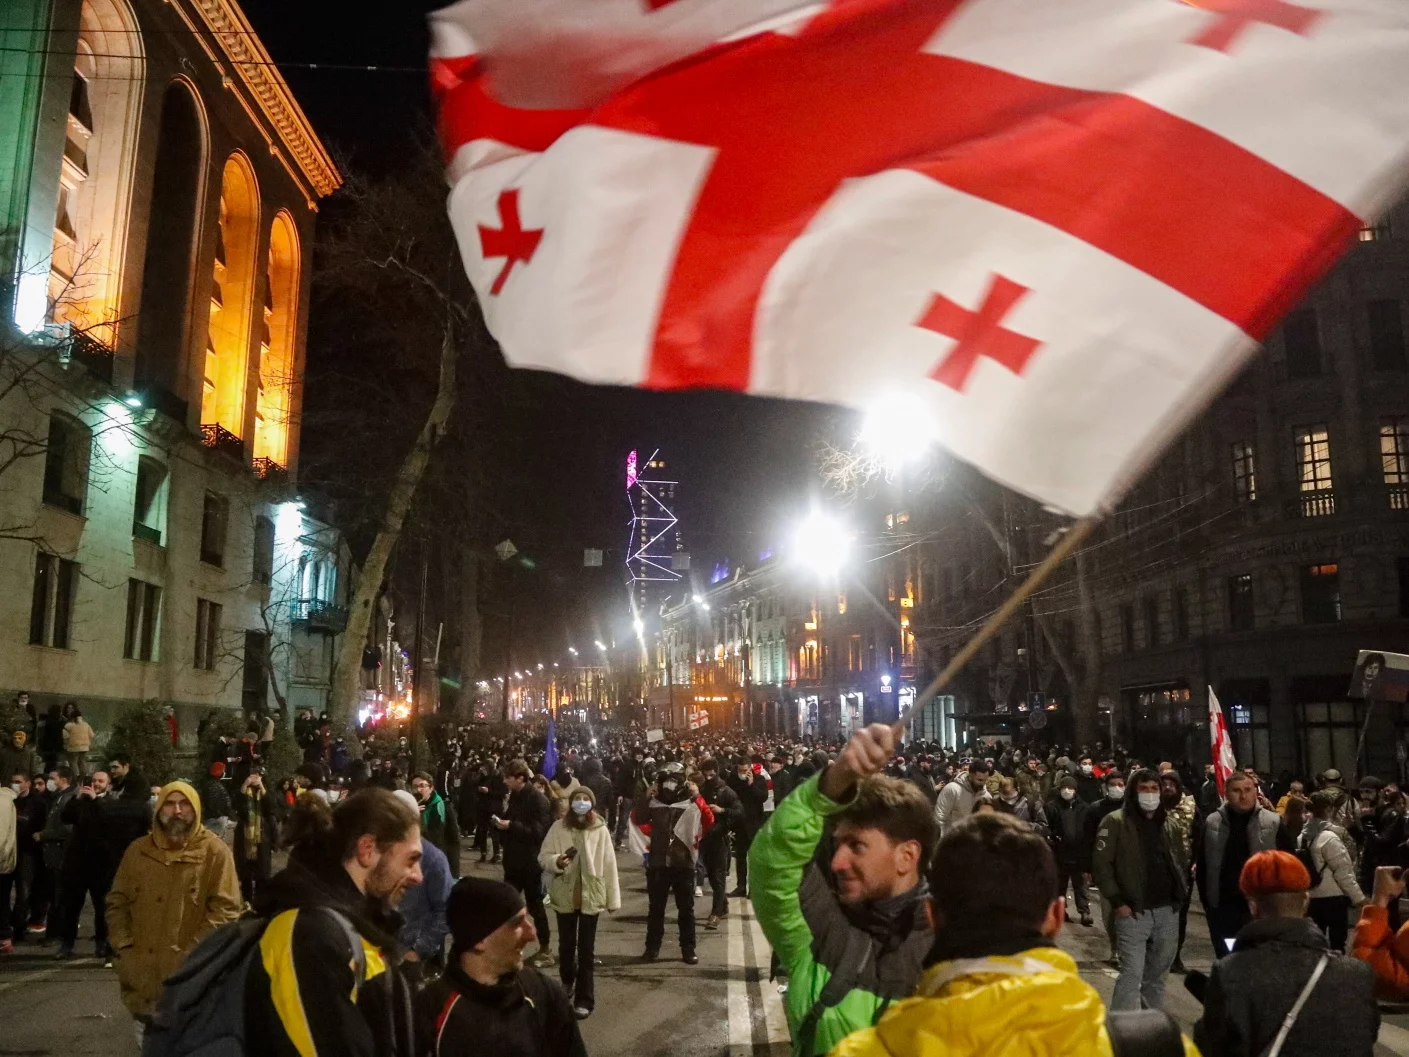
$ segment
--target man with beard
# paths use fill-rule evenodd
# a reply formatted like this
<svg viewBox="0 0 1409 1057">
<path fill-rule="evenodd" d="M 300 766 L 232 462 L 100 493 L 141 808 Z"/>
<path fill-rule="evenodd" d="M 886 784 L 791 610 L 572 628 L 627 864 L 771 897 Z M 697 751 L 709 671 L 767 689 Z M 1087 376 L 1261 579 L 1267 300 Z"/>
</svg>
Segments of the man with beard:
<svg viewBox="0 0 1409 1057">
<path fill-rule="evenodd" d="M 122 1001 L 138 1024 L 139 1040 L 150 1022 L 163 982 L 210 931 L 241 914 L 240 891 L 232 854 L 223 841 L 202 826 L 200 797 L 190 785 L 178 781 L 161 788 L 152 832 L 131 844 L 124 853 L 106 900 L 106 917 L 110 942 L 117 952 Z"/>
<path fill-rule="evenodd" d="M 838 758 L 821 775 L 798 786 L 760 830 L 750 851 L 754 908 L 763 931 L 790 976 L 786 1010 L 796 1057 L 827 1053 L 850 1032 L 873 1025 L 888 1006 L 913 992 L 933 937 L 925 915 L 927 889 L 923 876 L 937 840 L 935 819 L 928 800 L 912 783 L 882 775 L 895 747 L 895 732 L 886 725 L 873 725 L 856 733 Z M 830 827 L 830 846 L 818 853 Z"/>
<path fill-rule="evenodd" d="M 309 1054 L 336 1054 L 340 1057 L 415 1057 L 414 1025 L 409 1020 L 411 991 L 400 969 L 395 937 L 401 920 L 394 910 L 407 888 L 421 883 L 422 844 L 417 813 L 391 792 L 368 786 L 340 803 L 335 812 L 318 796 L 301 797 L 284 825 L 285 838 L 292 848 L 288 865 L 256 895 L 255 912 L 269 919 L 246 982 L 246 1052 L 271 1057 L 305 1057 Z"/>
</svg>

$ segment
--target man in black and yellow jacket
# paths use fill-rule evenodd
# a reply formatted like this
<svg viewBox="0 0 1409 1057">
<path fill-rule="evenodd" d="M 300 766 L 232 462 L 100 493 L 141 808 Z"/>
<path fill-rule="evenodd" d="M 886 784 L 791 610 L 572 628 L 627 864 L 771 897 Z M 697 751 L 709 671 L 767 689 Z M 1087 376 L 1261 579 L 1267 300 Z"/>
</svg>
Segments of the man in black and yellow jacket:
<svg viewBox="0 0 1409 1057">
<path fill-rule="evenodd" d="M 378 788 L 365 788 L 341 804 L 335 813 L 315 794 L 306 794 L 292 811 L 284 832 L 293 847 L 288 867 L 270 881 L 259 895 L 255 911 L 270 919 L 260 943 L 260 956 L 251 966 L 246 992 L 246 1052 L 286 1057 L 415 1057 L 415 1042 L 410 988 L 396 967 L 399 957 L 394 938 L 401 922 L 393 910 L 406 887 L 421 883 L 419 818 L 393 794 Z"/>
</svg>

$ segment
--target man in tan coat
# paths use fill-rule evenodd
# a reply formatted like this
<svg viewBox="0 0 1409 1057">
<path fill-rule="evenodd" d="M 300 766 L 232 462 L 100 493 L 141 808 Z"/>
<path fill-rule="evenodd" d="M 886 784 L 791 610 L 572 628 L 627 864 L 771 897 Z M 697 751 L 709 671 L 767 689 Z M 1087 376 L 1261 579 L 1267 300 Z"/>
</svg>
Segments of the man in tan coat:
<svg viewBox="0 0 1409 1057">
<path fill-rule="evenodd" d="M 123 1002 L 136 1019 L 140 1037 L 153 1012 L 164 981 L 202 939 L 218 926 L 238 918 L 241 908 L 240 890 L 232 854 L 224 842 L 202 826 L 199 795 L 187 783 L 176 781 L 161 789 L 150 834 L 132 843 L 125 852 L 106 900 L 109 941 L 118 953 L 118 974 Z"/>
</svg>

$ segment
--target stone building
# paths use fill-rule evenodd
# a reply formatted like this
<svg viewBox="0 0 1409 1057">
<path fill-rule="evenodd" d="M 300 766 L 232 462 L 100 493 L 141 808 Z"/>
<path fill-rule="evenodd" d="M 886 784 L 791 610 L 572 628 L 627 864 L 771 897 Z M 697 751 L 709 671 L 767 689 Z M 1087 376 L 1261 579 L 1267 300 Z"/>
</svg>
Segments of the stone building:
<svg viewBox="0 0 1409 1057">
<path fill-rule="evenodd" d="M 0 692 L 28 689 L 41 705 L 76 698 L 101 729 L 120 705 L 145 698 L 172 702 L 193 731 L 195 712 L 285 698 L 294 707 L 321 707 L 347 579 L 347 549 L 334 532 L 307 514 L 297 496 L 298 428 L 316 202 L 337 189 L 341 176 L 235 0 L 9 0 L 0 77 L 0 295 L 0 445 Z"/>
</svg>

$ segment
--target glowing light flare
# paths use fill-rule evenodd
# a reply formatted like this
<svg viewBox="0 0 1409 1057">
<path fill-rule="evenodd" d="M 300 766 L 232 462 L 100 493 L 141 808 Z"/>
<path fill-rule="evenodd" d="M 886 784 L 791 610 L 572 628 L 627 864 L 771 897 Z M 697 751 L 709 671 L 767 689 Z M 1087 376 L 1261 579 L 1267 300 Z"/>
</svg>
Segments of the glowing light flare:
<svg viewBox="0 0 1409 1057">
<path fill-rule="evenodd" d="M 877 401 L 865 414 L 857 440 L 864 453 L 884 466 L 887 472 L 894 472 L 922 458 L 939 437 L 938 425 L 932 410 L 919 395 L 912 393 L 893 393 Z"/>
<path fill-rule="evenodd" d="M 798 563 L 822 576 L 835 576 L 846 562 L 852 546 L 852 536 L 848 529 L 837 520 L 822 513 L 812 513 L 799 527 L 794 538 L 794 558 Z"/>
<path fill-rule="evenodd" d="M 626 467 L 626 487 L 628 491 L 635 486 L 638 479 L 638 451 L 632 450 L 628 457 Z"/>
</svg>

